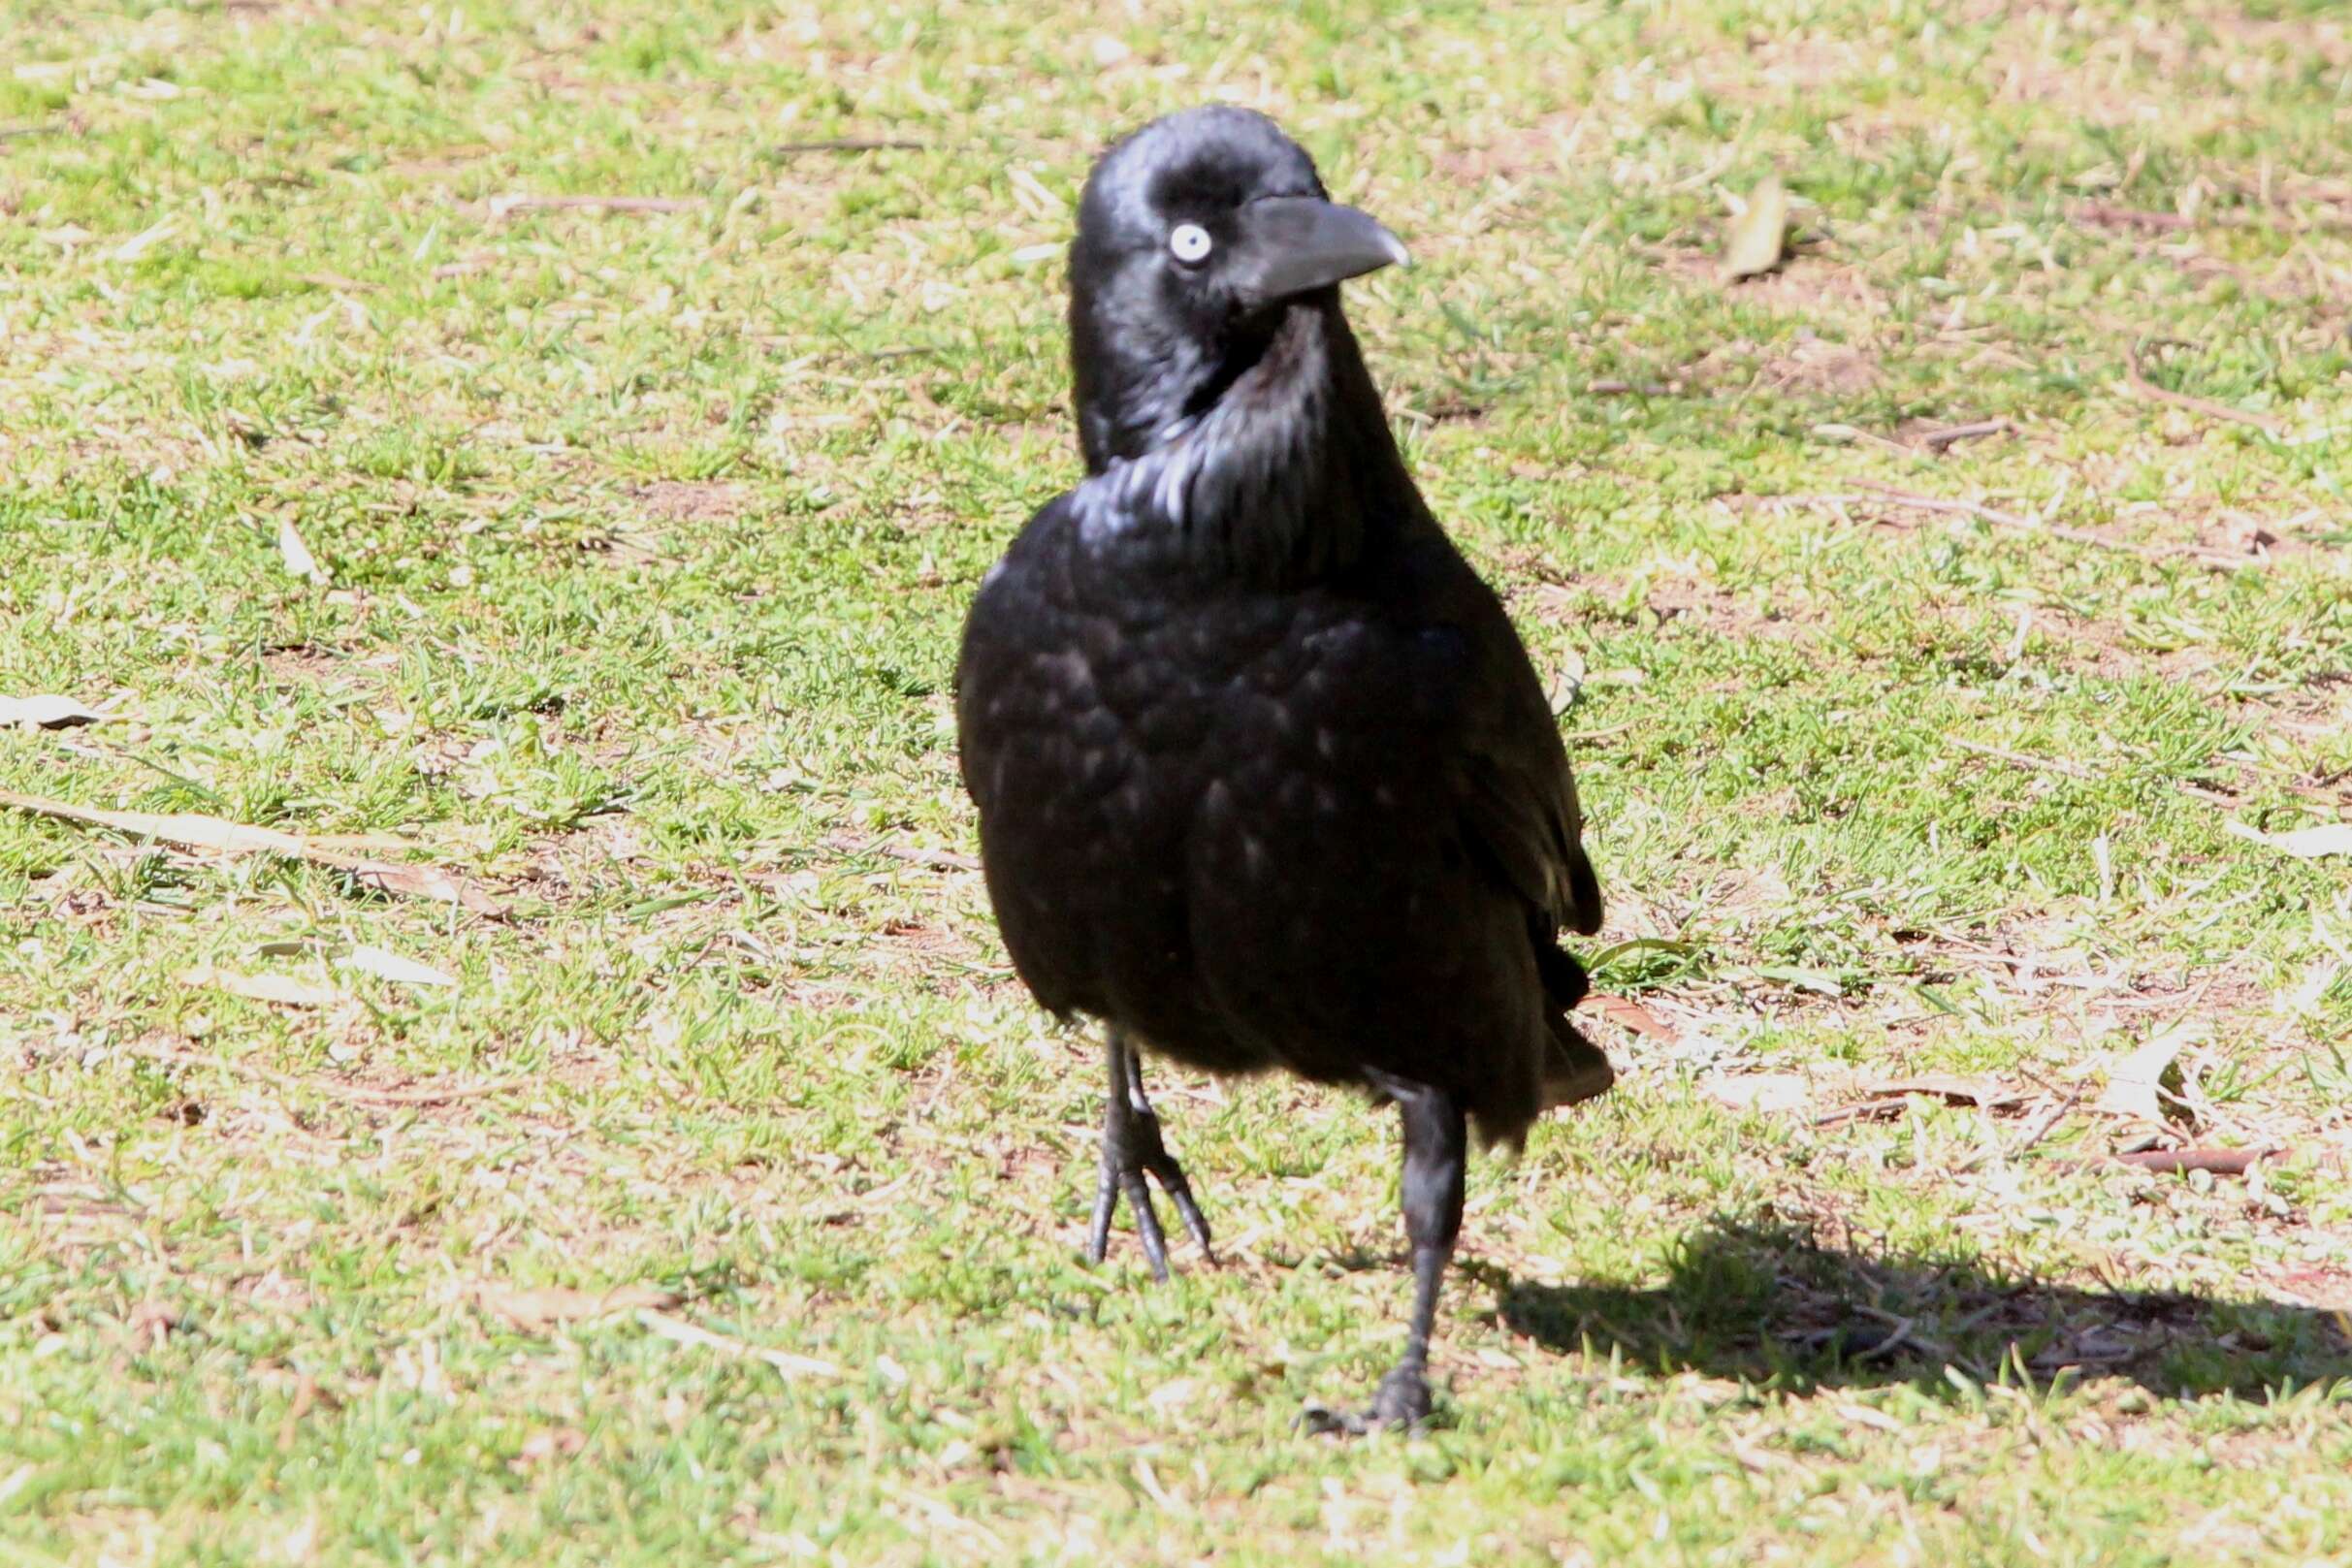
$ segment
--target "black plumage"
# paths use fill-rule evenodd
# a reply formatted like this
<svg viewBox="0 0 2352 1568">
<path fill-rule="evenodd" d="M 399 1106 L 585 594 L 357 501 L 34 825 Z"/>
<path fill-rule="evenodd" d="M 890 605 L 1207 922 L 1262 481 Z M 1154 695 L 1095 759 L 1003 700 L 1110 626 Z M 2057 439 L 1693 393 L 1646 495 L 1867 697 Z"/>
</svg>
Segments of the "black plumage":
<svg viewBox="0 0 2352 1568">
<path fill-rule="evenodd" d="M 1138 1046 L 1220 1073 L 1282 1068 L 1317 1081 L 1366 1086 L 1400 1104 L 1404 1131 L 1404 1205 L 1418 1289 L 1407 1352 L 1373 1402 L 1374 1420 L 1417 1419 L 1429 1410 L 1425 1353 L 1438 1284 L 1459 1228 L 1467 1124 L 1489 1140 L 1516 1141 L 1544 1107 L 1599 1094 L 1611 1081 L 1607 1060 L 1567 1023 L 1586 977 L 1557 933 L 1595 931 L 1602 915 L 1568 763 L 1539 681 L 1498 600 L 1442 532 L 1409 476 L 1339 304 L 1339 281 L 1405 258 L 1397 240 L 1364 213 L 1331 202 L 1307 155 L 1261 114 L 1211 107 L 1155 121 L 1108 151 L 1085 185 L 1071 260 L 1073 368 L 1086 479 L 1033 517 L 983 583 L 966 624 L 956 694 L 964 778 L 979 809 L 985 882 L 1016 970 L 1046 1008 L 1106 1023 L 1112 1082 L 1089 1254 L 1100 1260 L 1118 1194 L 1129 1197 L 1151 1266 L 1165 1274 L 1165 1249 L 1144 1177 L 1159 1179 L 1206 1253 L 1209 1232 L 1144 1093 Z"/>
</svg>

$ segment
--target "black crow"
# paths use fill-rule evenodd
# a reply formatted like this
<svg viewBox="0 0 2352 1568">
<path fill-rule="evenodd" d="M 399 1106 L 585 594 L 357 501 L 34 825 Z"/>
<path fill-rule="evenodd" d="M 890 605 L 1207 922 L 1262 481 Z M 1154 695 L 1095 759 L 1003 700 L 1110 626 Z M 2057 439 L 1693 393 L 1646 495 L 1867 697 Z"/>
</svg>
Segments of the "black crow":
<svg viewBox="0 0 2352 1568">
<path fill-rule="evenodd" d="M 1316 1081 L 1368 1086 L 1402 1108 L 1403 1206 L 1416 1284 L 1408 1345 L 1369 1412 L 1373 1423 L 1417 1421 L 1431 1410 L 1425 1361 L 1438 1289 L 1460 1227 L 1468 1124 L 1486 1140 L 1515 1142 L 1545 1106 L 1596 1096 L 1612 1082 L 1608 1060 L 1567 1023 L 1587 977 L 1557 943 L 1561 926 L 1592 934 L 1603 912 L 1566 757 L 1540 683 L 1499 602 L 1447 538 L 1410 479 L 1339 303 L 1338 282 L 1406 259 L 1399 240 L 1363 211 L 1331 202 L 1309 157 L 1264 115 L 1222 106 L 1175 113 L 1132 134 L 1103 156 L 1083 190 L 1070 266 L 1076 407 L 1087 478 L 1037 513 L 984 581 L 970 611 L 956 681 L 963 778 L 978 807 L 986 886 L 1016 971 L 1047 1009 L 1105 1022 L 1111 1082 L 1088 1254 L 1099 1263 L 1119 1194 L 1127 1196 L 1151 1269 L 1166 1277 L 1165 1243 L 1145 1177 L 1157 1178 L 1206 1255 L 1210 1233 L 1144 1090 L 1139 1046 L 1218 1073 L 1283 1068 Z"/>
</svg>

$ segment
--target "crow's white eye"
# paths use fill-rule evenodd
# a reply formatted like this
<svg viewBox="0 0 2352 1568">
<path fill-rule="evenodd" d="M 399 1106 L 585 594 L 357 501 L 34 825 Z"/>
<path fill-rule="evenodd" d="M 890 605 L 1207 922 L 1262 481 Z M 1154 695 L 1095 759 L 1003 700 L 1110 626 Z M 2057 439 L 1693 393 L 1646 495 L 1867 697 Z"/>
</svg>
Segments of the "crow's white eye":
<svg viewBox="0 0 2352 1568">
<path fill-rule="evenodd" d="M 1199 225 L 1187 223 L 1178 225 L 1170 234 L 1170 249 L 1177 261 L 1190 265 L 1199 263 L 1207 258 L 1212 247 L 1212 240 L 1208 232 Z"/>
</svg>

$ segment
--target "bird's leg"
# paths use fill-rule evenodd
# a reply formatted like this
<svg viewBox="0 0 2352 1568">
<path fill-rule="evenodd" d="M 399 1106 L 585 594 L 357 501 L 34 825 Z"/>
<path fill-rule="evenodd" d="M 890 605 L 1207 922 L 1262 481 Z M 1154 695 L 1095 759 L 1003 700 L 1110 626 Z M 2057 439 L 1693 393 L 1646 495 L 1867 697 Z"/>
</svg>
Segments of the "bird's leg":
<svg viewBox="0 0 2352 1568">
<path fill-rule="evenodd" d="M 1360 1417 L 1335 1415 L 1321 1406 L 1310 1406 L 1304 1423 L 1318 1430 L 1360 1434 L 1377 1425 L 1417 1424 L 1428 1417 L 1434 1404 L 1427 1379 L 1428 1351 L 1441 1285 L 1461 1228 L 1467 1146 L 1466 1116 L 1458 1102 L 1446 1092 L 1380 1072 L 1367 1075 L 1398 1104 L 1402 1115 L 1403 1155 L 1402 1197 L 1414 1278 L 1413 1303 L 1404 1355 L 1379 1385 L 1369 1410 Z"/>
<path fill-rule="evenodd" d="M 1138 1052 L 1123 1032 L 1114 1026 L 1107 1031 L 1110 1084 L 1101 1148 L 1101 1162 L 1087 1250 L 1089 1263 L 1100 1263 L 1106 1255 L 1111 1222 L 1122 1192 L 1134 1211 L 1139 1236 L 1156 1279 L 1168 1278 L 1166 1244 L 1146 1177 L 1155 1177 L 1170 1195 L 1185 1227 L 1210 1264 L 1215 1264 L 1208 1227 L 1180 1166 L 1164 1145 L 1156 1113 L 1144 1093 Z"/>
</svg>

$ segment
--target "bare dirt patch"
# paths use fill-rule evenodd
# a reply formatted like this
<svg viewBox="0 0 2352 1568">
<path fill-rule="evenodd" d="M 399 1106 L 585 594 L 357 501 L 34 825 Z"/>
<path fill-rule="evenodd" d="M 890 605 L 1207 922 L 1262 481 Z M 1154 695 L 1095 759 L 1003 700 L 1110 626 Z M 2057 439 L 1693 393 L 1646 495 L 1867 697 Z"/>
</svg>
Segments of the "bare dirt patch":
<svg viewBox="0 0 2352 1568">
<path fill-rule="evenodd" d="M 1795 342 L 1787 351 L 1763 353 L 1755 358 L 1754 385 L 1761 391 L 1848 396 L 1865 392 L 1877 384 L 1880 376 L 1874 357 L 1850 345 L 1814 336 L 1810 332 L 1800 332 Z"/>
<path fill-rule="evenodd" d="M 721 481 L 694 481 L 662 479 L 639 485 L 629 495 L 645 513 L 668 523 L 693 523 L 721 521 L 737 517 L 747 505 L 747 493 L 741 485 Z"/>
<path fill-rule="evenodd" d="M 1482 181 L 1493 179 L 1515 180 L 1563 169 L 1585 112 L 1581 111 L 1549 113 L 1503 133 L 1482 145 L 1443 149 L 1433 155 L 1432 162 L 1439 172 L 1457 179 Z"/>
</svg>

